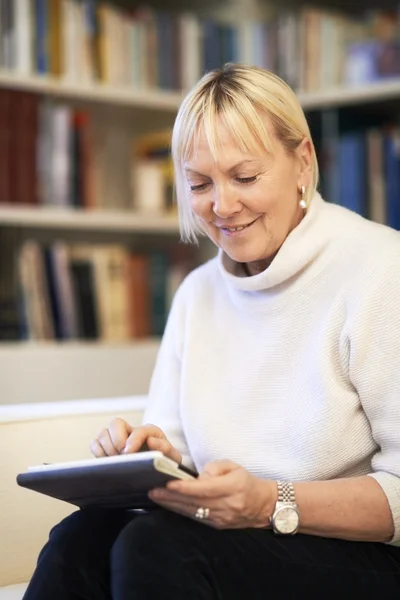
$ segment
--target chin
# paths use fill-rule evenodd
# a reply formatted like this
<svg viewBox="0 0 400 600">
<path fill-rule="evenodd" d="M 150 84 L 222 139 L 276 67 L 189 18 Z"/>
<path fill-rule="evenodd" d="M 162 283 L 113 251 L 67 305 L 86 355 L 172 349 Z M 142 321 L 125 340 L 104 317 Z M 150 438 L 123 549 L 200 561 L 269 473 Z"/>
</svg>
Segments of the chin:
<svg viewBox="0 0 400 600">
<path fill-rule="evenodd" d="M 230 259 L 236 262 L 241 263 L 249 263 L 258 261 L 264 259 L 263 253 L 257 252 L 251 249 L 226 247 L 225 245 L 222 245 L 221 248 Z"/>
</svg>

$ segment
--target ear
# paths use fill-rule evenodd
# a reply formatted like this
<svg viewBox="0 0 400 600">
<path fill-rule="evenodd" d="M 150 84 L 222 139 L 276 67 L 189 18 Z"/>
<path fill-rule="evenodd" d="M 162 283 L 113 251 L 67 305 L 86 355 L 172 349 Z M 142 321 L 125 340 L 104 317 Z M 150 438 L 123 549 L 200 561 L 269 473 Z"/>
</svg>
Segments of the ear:
<svg viewBox="0 0 400 600">
<path fill-rule="evenodd" d="M 309 138 L 304 138 L 301 143 L 296 150 L 298 158 L 299 171 L 298 176 L 298 189 L 303 185 L 307 188 L 310 184 L 311 180 L 313 156 L 313 149 L 311 141 Z"/>
</svg>

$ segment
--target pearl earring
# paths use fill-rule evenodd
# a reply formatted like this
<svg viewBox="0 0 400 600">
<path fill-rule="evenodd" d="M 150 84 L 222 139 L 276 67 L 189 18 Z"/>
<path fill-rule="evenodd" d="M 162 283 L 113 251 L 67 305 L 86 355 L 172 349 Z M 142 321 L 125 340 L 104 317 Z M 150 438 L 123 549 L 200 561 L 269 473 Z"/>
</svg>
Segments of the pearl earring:
<svg viewBox="0 0 400 600">
<path fill-rule="evenodd" d="M 306 189 L 304 185 L 302 185 L 300 191 L 301 198 L 299 204 L 299 205 L 306 213 L 307 205 L 305 198 L 305 195 Z"/>
</svg>

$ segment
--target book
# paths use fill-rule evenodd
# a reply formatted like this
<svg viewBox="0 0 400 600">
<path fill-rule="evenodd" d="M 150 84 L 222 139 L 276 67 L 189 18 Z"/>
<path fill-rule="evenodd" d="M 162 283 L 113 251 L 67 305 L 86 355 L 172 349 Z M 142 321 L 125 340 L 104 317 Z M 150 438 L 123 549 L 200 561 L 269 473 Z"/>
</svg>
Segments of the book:
<svg viewBox="0 0 400 600">
<path fill-rule="evenodd" d="M 343 206 L 366 217 L 367 201 L 367 194 L 365 173 L 366 171 L 366 161 L 365 132 L 361 130 L 347 132 L 342 134 L 339 140 L 339 165 L 340 173 L 339 196 L 339 203 Z"/>
<path fill-rule="evenodd" d="M 196 478 L 196 473 L 162 454 L 158 451 L 145 451 L 139 453 L 32 466 L 27 471 L 17 475 L 17 482 L 20 486 L 66 502 L 82 508 L 94 507 L 127 509 L 142 508 L 147 508 L 155 505 L 146 495 L 151 489 L 165 486 L 167 482 L 175 479 L 190 480 Z"/>
<path fill-rule="evenodd" d="M 77 311 L 78 333 L 80 339 L 99 339 L 100 326 L 99 323 L 98 306 L 96 300 L 95 278 L 93 261 L 90 255 L 84 256 L 79 256 L 73 253 L 70 259 L 70 267 L 72 276 L 73 292 L 75 304 Z"/>
<path fill-rule="evenodd" d="M 20 319 L 20 314 L 23 309 L 19 301 L 17 254 L 17 250 L 19 243 L 19 232 L 14 229 L 10 229 L 3 231 L 0 240 L 0 251 L 2 256 L 8 257 L 8 259 L 0 261 L 0 340 L 17 340 L 26 335 Z"/>
<path fill-rule="evenodd" d="M 29 339 L 42 340 L 55 340 L 53 317 L 51 310 L 50 296 L 48 286 L 48 281 L 46 277 L 46 272 L 44 254 L 42 249 L 37 241 L 28 239 L 23 244 L 19 253 L 18 260 L 18 272 L 20 280 L 21 290 L 21 301 L 24 308 L 24 314 L 25 318 L 24 329 L 27 331 Z"/>
<path fill-rule="evenodd" d="M 400 137 L 398 127 L 391 127 L 385 132 L 384 139 L 384 169 L 386 185 L 386 210 L 387 224 L 394 229 L 400 230 L 400 206 L 399 202 L 400 186 Z"/>
</svg>

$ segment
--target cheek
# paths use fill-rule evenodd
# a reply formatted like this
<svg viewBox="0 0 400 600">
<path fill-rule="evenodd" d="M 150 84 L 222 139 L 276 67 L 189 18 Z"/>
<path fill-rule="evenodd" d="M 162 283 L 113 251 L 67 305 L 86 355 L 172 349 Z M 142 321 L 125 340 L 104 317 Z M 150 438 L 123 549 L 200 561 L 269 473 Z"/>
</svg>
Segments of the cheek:
<svg viewBox="0 0 400 600">
<path fill-rule="evenodd" d="M 210 213 L 212 209 L 212 202 L 207 193 L 197 194 L 199 195 L 190 194 L 189 199 L 190 205 L 193 212 L 199 217 L 203 219 L 206 219 Z"/>
</svg>

